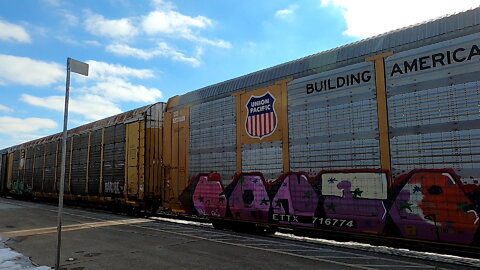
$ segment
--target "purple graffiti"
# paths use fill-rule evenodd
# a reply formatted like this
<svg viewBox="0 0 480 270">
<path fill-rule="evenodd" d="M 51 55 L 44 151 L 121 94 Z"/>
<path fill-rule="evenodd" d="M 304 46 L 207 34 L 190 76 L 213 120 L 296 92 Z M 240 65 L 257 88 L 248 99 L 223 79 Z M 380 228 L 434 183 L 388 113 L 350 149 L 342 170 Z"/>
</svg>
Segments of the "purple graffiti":
<svg viewBox="0 0 480 270">
<path fill-rule="evenodd" d="M 259 175 L 248 175 L 242 174 L 235 183 L 235 187 L 229 198 L 229 205 L 233 218 L 233 219 L 240 220 L 268 222 L 268 214 L 270 206 L 270 201 L 265 186 L 263 178 Z"/>
<path fill-rule="evenodd" d="M 298 222 L 293 223 L 291 218 L 290 220 L 283 218 L 284 215 L 291 216 L 303 216 L 314 217 L 319 199 L 317 194 L 312 187 L 312 186 L 305 175 L 289 174 L 279 182 L 280 186 L 272 202 L 273 214 L 274 212 L 273 220 L 279 220 L 283 224 L 294 224 L 296 225 L 313 227 L 315 225 L 311 222 L 304 223 Z"/>
<path fill-rule="evenodd" d="M 324 203 L 324 208 L 327 218 L 342 220 L 354 220 L 356 225 L 354 226 L 350 226 L 334 227 L 337 229 L 341 230 L 365 232 L 378 234 L 382 232 L 385 225 L 385 220 L 387 212 L 383 203 L 382 200 L 366 199 L 361 198 L 362 190 L 356 189 L 352 191 L 351 188 L 351 183 L 347 181 L 338 182 L 337 188 L 343 191 L 343 197 L 331 196 L 326 196 Z"/>
<path fill-rule="evenodd" d="M 220 181 L 215 181 L 209 180 L 207 176 L 200 176 L 199 180 L 194 193 L 192 197 L 194 204 L 195 208 L 200 215 L 210 216 L 217 217 L 225 217 L 226 211 L 227 201 L 225 195 L 222 194 L 223 190 L 223 187 Z"/>
</svg>

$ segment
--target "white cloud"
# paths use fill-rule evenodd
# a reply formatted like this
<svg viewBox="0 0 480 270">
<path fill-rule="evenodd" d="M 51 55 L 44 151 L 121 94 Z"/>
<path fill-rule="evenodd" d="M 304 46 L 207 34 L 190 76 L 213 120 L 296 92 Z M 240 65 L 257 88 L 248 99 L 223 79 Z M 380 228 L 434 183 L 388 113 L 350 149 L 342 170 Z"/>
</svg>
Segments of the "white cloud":
<svg viewBox="0 0 480 270">
<path fill-rule="evenodd" d="M 26 57 L 22 57 L 0 54 L 0 77 L 0 81 L 5 82 L 2 84 L 13 83 L 35 86 L 47 86 L 65 79 L 66 72 L 62 66 L 56 63 L 34 60 Z"/>
<path fill-rule="evenodd" d="M 7 112 L 7 113 L 9 112 L 13 112 L 13 108 L 12 110 L 11 108 L 0 104 L 0 111 Z"/>
<path fill-rule="evenodd" d="M 148 60 L 155 56 L 155 52 L 153 51 L 149 51 L 131 47 L 125 44 L 120 44 L 116 43 L 118 44 L 111 44 L 106 47 L 106 50 L 117 55 L 126 56 L 130 56 L 141 59 Z"/>
<path fill-rule="evenodd" d="M 112 44 L 107 47 L 107 51 L 111 52 L 118 55 L 126 56 L 130 56 L 146 60 L 159 56 L 162 57 L 166 57 L 176 61 L 187 63 L 197 68 L 200 64 L 200 60 L 194 57 L 189 57 L 171 47 L 165 42 L 160 42 L 156 48 L 149 50 L 144 50 L 136 48 L 131 47 L 125 44 Z"/>
<path fill-rule="evenodd" d="M 155 9 L 159 10 L 163 9 L 166 10 L 171 10 L 176 9 L 176 7 L 173 3 L 163 0 L 151 0 L 151 2 Z"/>
<path fill-rule="evenodd" d="M 77 113 L 92 121 L 102 119 L 122 112 L 117 105 L 103 97 L 97 95 L 87 94 L 76 98 L 70 98 L 69 103 L 69 113 Z M 26 103 L 32 105 L 49 109 L 56 111 L 63 112 L 64 108 L 64 96 L 52 96 L 43 98 L 25 94 L 23 94 L 20 99 Z"/>
<path fill-rule="evenodd" d="M 138 31 L 134 25 L 133 19 L 128 18 L 124 18 L 116 20 L 109 20 L 100 15 L 94 14 L 88 14 L 85 23 L 86 30 L 95 35 L 99 36 L 112 38 L 117 39 L 128 39 L 133 37 L 137 35 Z"/>
<path fill-rule="evenodd" d="M 72 26 L 74 26 L 78 24 L 79 23 L 79 19 L 73 14 L 68 11 L 69 10 L 62 9 L 60 14 L 64 17 L 64 22 L 69 25 Z"/>
<path fill-rule="evenodd" d="M 202 43 L 222 48 L 230 48 L 233 46 L 228 41 L 220 40 L 213 40 L 203 37 L 202 37 L 195 33 L 195 30 L 200 30 L 212 27 L 214 24 L 212 20 L 206 17 L 202 16 L 191 17 L 191 16 L 184 15 L 171 9 L 175 8 L 163 1 L 155 1 L 166 7 L 165 8 L 159 9 L 150 13 L 142 18 L 142 25 L 143 31 L 149 35 L 164 35 L 183 38 L 188 40 Z"/>
<path fill-rule="evenodd" d="M 209 18 L 202 16 L 192 17 L 181 14 L 175 11 L 171 10 L 162 11 L 158 10 L 159 11 L 154 11 L 144 17 L 142 22 L 143 30 L 148 34 L 152 35 L 161 33 L 162 34 L 179 34 L 184 37 L 192 36 L 192 30 L 195 28 L 204 29 L 213 25 L 213 22 Z"/>
<path fill-rule="evenodd" d="M 151 88 L 130 82 L 130 79 L 148 79 L 156 77 L 151 69 L 136 69 L 116 64 L 112 64 L 104 62 L 89 60 L 89 77 L 76 76 L 75 88 L 71 90 L 69 106 L 69 112 L 75 114 L 82 116 L 90 121 L 104 118 L 115 114 L 122 113 L 118 102 L 129 102 L 152 103 L 163 97 L 162 92 L 155 88 Z M 56 111 L 63 112 L 64 108 L 64 96 L 54 96 L 40 97 L 27 94 L 23 94 L 20 99 L 27 104 Z"/>
<path fill-rule="evenodd" d="M 60 0 L 44 0 L 42 1 L 53 6 L 60 6 Z"/>
<path fill-rule="evenodd" d="M 103 79 L 114 76 L 115 77 L 121 77 L 125 78 L 128 77 L 132 77 L 142 79 L 153 78 L 154 76 L 153 71 L 149 69 L 137 69 L 131 68 L 121 65 L 110 64 L 105 62 L 101 62 L 92 60 L 86 61 L 89 65 L 89 77 L 93 79 Z"/>
<path fill-rule="evenodd" d="M 464 0 L 460 1 L 442 0 L 404 0 L 400 2 L 396 0 L 321 0 L 322 7 L 326 7 L 333 5 L 343 9 L 343 15 L 347 24 L 347 29 L 343 34 L 358 37 L 367 37 L 376 35 L 407 26 L 418 23 L 448 14 L 459 12 L 470 8 L 479 6 L 480 0 Z"/>
<path fill-rule="evenodd" d="M 0 20 L 0 40 L 9 41 L 9 42 L 14 41 L 24 43 L 30 43 L 31 39 L 29 35 L 25 29 L 21 26 L 13 24 L 11 24 L 5 21 Z"/>
<path fill-rule="evenodd" d="M 92 92 L 98 95 L 104 96 L 106 100 L 117 101 L 128 101 L 137 102 L 154 103 L 158 99 L 162 98 L 162 94 L 161 91 L 155 88 L 148 88 L 144 86 L 140 85 L 132 85 L 131 83 L 119 78 L 112 78 L 98 83 L 89 89 Z"/>
<path fill-rule="evenodd" d="M 178 61 L 187 63 L 195 67 L 200 65 L 200 61 L 197 54 L 193 52 L 194 56 L 190 57 L 187 53 L 181 51 L 190 51 L 192 46 L 184 50 L 178 50 L 173 48 L 165 42 L 158 43 L 149 49 L 142 48 L 132 45 L 134 41 L 133 37 L 139 37 L 146 38 L 147 42 L 158 40 L 179 39 L 183 39 L 192 42 L 195 48 L 201 45 L 206 45 L 221 48 L 231 48 L 232 44 L 226 40 L 205 37 L 200 34 L 201 30 L 212 28 L 216 24 L 210 18 L 203 16 L 189 16 L 176 11 L 176 6 L 170 2 L 165 0 L 150 0 L 154 10 L 144 16 L 115 19 L 106 19 L 102 15 L 94 14 L 90 11 L 86 11 L 86 19 L 84 25 L 86 30 L 91 33 L 98 36 L 110 38 L 114 40 L 111 44 L 107 45 L 106 50 L 117 55 L 134 57 L 139 59 L 148 60 L 158 56 L 168 58 L 174 61 Z M 97 41 L 91 45 L 100 45 Z"/>
<path fill-rule="evenodd" d="M 295 11 L 298 9 L 298 5 L 291 5 L 286 9 L 279 10 L 275 13 L 275 17 L 276 17 L 280 19 L 289 19 L 293 16 Z"/>
<path fill-rule="evenodd" d="M 88 45 L 96 46 L 100 46 L 101 44 L 100 42 L 93 40 L 85 40 L 84 43 Z"/>
<path fill-rule="evenodd" d="M 54 121 L 50 119 L 42 118 L 24 118 L 24 119 L 12 117 L 5 116 L 0 118 L 0 126 L 7 127 L 9 129 L 0 129 L 0 133 L 6 134 L 27 133 L 36 132 L 40 130 L 57 128 L 58 124 Z"/>
</svg>

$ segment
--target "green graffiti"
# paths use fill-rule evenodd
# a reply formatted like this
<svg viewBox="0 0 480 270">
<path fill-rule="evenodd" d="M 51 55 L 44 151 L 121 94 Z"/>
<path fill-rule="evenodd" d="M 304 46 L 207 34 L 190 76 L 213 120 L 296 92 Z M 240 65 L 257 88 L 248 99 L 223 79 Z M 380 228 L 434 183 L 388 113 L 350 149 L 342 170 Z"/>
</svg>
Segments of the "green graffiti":
<svg viewBox="0 0 480 270">
<path fill-rule="evenodd" d="M 354 198 L 362 197 L 361 196 L 361 194 L 364 192 L 362 191 L 358 188 L 356 188 L 352 193 Z"/>
<path fill-rule="evenodd" d="M 303 198 L 311 199 L 312 197 L 312 195 L 310 191 L 306 191 L 308 192 L 304 192 Z"/>
<path fill-rule="evenodd" d="M 400 210 L 408 209 L 411 213 L 412 212 L 414 211 L 412 210 L 411 207 L 413 204 L 406 201 L 402 201 L 404 202 L 400 202 Z"/>
<path fill-rule="evenodd" d="M 12 183 L 12 193 L 20 195 L 25 195 L 29 193 L 30 193 L 30 191 L 26 185 L 23 181 L 16 181 Z"/>
</svg>

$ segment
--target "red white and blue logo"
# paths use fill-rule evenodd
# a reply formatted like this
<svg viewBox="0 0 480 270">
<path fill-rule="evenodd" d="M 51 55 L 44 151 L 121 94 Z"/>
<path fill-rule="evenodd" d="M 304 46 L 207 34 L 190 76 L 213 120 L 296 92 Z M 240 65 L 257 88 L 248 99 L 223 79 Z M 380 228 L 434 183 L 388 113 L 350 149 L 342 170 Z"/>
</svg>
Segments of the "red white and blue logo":
<svg viewBox="0 0 480 270">
<path fill-rule="evenodd" d="M 247 117 L 245 123 L 246 132 L 249 136 L 253 138 L 257 138 L 261 139 L 270 135 L 276 130 L 278 123 L 274 105 L 276 100 L 274 96 L 270 92 L 266 92 L 263 96 L 251 96 L 249 100 L 246 105 L 247 113 Z"/>
</svg>

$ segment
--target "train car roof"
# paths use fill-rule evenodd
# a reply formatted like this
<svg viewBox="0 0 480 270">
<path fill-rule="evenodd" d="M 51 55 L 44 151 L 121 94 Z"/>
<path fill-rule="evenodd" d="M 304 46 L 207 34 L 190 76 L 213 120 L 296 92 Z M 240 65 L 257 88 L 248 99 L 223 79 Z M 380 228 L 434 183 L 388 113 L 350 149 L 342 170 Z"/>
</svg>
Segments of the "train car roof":
<svg viewBox="0 0 480 270">
<path fill-rule="evenodd" d="M 152 107 L 158 104 L 163 104 L 163 102 L 153 104 L 149 105 L 125 112 L 109 117 L 90 123 L 68 130 L 68 135 L 79 134 L 118 124 L 127 123 L 137 121 L 143 119 L 145 113 Z M 18 145 L 8 148 L 0 150 L 0 154 L 3 151 L 13 151 L 17 149 L 25 148 L 61 139 L 63 133 L 61 132 L 52 135 Z"/>
<path fill-rule="evenodd" d="M 172 109 L 180 108 L 188 104 L 192 105 L 228 96 L 235 92 L 254 89 L 271 85 L 278 81 L 290 78 L 294 79 L 322 72 L 365 61 L 365 58 L 391 51 L 398 52 L 432 44 L 446 40 L 474 33 L 480 31 L 480 6 L 473 9 L 399 29 L 349 44 L 292 61 L 209 86 L 190 92 L 178 97 L 178 101 Z"/>
</svg>

